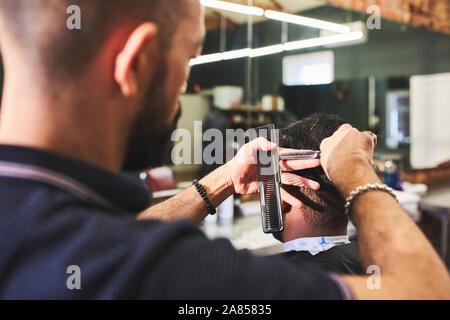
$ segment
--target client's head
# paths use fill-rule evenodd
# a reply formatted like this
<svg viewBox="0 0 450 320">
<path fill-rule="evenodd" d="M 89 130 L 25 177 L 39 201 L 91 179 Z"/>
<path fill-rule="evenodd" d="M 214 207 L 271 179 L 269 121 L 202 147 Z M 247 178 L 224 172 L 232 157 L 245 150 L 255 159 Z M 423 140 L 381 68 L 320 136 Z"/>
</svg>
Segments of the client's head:
<svg viewBox="0 0 450 320">
<path fill-rule="evenodd" d="M 282 187 L 291 194 L 303 202 L 304 206 L 300 209 L 284 205 L 283 212 L 285 224 L 285 230 L 281 233 L 274 235 L 279 240 L 284 242 L 303 237 L 326 236 L 342 235 L 346 234 L 347 220 L 344 209 L 345 201 L 336 188 L 328 179 L 322 168 L 322 167 L 310 169 L 294 172 L 294 173 L 321 183 L 321 188 L 317 191 L 302 187 L 302 188 L 287 186 Z M 331 136 L 345 123 L 339 116 L 317 113 L 310 116 L 290 125 L 286 128 L 280 130 L 280 147 L 295 149 L 320 150 L 321 141 Z"/>
</svg>

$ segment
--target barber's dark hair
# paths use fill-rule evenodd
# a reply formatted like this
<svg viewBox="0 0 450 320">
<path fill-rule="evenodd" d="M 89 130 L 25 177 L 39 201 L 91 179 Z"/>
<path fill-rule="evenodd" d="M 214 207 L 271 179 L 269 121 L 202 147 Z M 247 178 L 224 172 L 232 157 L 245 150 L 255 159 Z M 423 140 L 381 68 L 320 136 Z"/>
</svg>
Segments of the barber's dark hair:
<svg viewBox="0 0 450 320">
<path fill-rule="evenodd" d="M 7 26 L 6 30 L 22 48 L 24 52 L 33 51 L 29 54 L 38 54 L 40 64 L 52 79 L 73 79 L 89 67 L 101 48 L 109 38 L 116 27 L 120 24 L 126 23 L 133 28 L 146 21 L 155 22 L 159 28 L 159 40 L 162 50 L 168 49 L 184 8 L 184 0 L 0 0 L 0 20 L 3 20 L 2 25 Z M 66 22 L 70 15 L 66 12 L 70 5 L 78 5 L 81 10 L 81 30 L 69 30 Z"/>
<path fill-rule="evenodd" d="M 303 202 L 305 206 L 303 210 L 306 222 L 310 225 L 319 226 L 342 224 L 347 222 L 344 208 L 345 204 L 345 200 L 334 185 L 327 177 L 322 167 L 293 172 L 309 179 L 319 182 L 321 186 L 320 190 L 316 191 L 306 188 L 302 188 L 286 186 L 284 188 Z M 345 124 L 344 120 L 336 115 L 331 115 L 320 113 L 316 113 L 290 125 L 286 128 L 280 130 L 280 147 L 286 148 L 297 149 L 320 150 L 321 142 L 335 133 L 341 125 Z M 275 237 L 280 240 L 279 235 Z"/>
</svg>

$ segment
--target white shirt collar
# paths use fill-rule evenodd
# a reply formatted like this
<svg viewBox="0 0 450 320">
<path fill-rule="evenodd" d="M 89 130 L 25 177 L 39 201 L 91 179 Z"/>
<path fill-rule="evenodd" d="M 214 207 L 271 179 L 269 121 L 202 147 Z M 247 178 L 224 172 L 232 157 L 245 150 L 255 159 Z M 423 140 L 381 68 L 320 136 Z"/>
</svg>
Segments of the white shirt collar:
<svg viewBox="0 0 450 320">
<path fill-rule="evenodd" d="M 336 246 L 342 245 L 350 243 L 348 236 L 344 235 L 345 236 L 315 237 L 308 237 L 295 239 L 288 242 L 284 243 L 284 252 L 293 251 L 309 251 L 311 255 L 315 255 L 321 252 L 326 251 Z"/>
</svg>

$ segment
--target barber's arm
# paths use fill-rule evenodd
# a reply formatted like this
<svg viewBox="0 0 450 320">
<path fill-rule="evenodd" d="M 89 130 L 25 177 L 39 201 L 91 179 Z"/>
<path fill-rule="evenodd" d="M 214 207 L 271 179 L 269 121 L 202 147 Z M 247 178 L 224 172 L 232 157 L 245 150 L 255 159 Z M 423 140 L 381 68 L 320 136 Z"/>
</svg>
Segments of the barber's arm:
<svg viewBox="0 0 450 320">
<path fill-rule="evenodd" d="M 255 159 L 257 152 L 261 150 L 266 151 L 273 150 L 277 146 L 262 138 L 258 138 L 244 146 L 241 149 L 234 159 L 216 170 L 198 182 L 206 189 L 208 199 L 215 208 L 226 199 L 233 194 L 254 194 L 258 192 L 256 173 L 256 163 Z M 192 186 L 176 196 L 166 201 L 152 207 L 139 215 L 139 219 L 156 219 L 166 221 L 171 221 L 182 218 L 188 218 L 198 221 L 202 221 L 208 213 L 206 206 L 204 201 L 195 188 Z M 287 171 L 299 170 L 316 167 L 320 165 L 320 160 L 296 160 L 288 167 L 281 165 L 281 179 L 283 184 L 319 189 L 320 185 L 316 182 L 291 174 Z M 294 207 L 302 207 L 301 201 L 281 189 L 282 200 Z M 289 152 L 286 149 L 280 152 Z"/>
<path fill-rule="evenodd" d="M 382 191 L 369 191 L 356 198 L 351 207 L 351 214 L 358 232 L 361 258 L 365 268 L 372 265 L 379 266 L 381 273 L 381 288 L 369 290 L 367 283 L 368 277 L 345 276 L 344 278 L 352 288 L 356 298 L 363 299 L 450 299 L 450 278 L 447 269 L 425 236 L 391 195 Z M 380 182 L 371 165 L 376 137 L 370 133 L 362 133 L 348 125 L 344 125 L 334 135 L 323 142 L 321 147 L 322 153 L 322 165 L 328 176 L 338 188 L 344 197 L 348 197 L 350 192 L 363 185 Z"/>
</svg>

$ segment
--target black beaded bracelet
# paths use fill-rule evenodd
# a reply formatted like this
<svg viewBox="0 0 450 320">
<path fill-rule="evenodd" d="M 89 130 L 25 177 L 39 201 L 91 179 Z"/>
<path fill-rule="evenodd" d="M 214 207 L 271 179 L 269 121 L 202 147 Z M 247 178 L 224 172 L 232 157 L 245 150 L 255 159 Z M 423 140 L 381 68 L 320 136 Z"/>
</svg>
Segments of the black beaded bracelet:
<svg viewBox="0 0 450 320">
<path fill-rule="evenodd" d="M 200 184 L 199 184 L 197 180 L 194 180 L 193 183 L 197 191 L 203 199 L 205 201 L 208 212 L 210 215 L 214 215 L 217 213 L 216 209 L 212 206 L 207 196 L 207 192 L 205 188 Z"/>
</svg>

